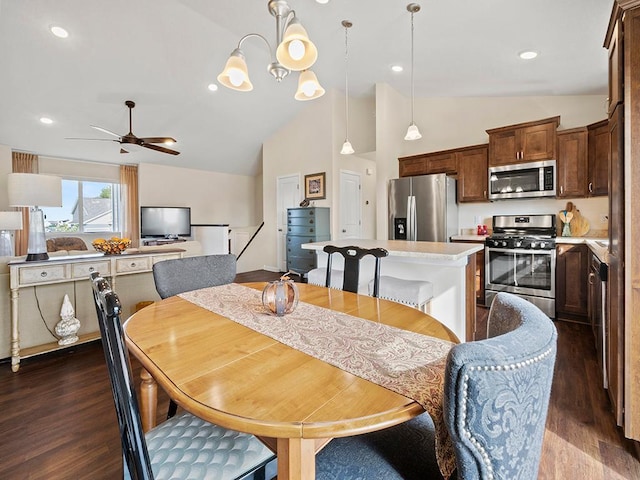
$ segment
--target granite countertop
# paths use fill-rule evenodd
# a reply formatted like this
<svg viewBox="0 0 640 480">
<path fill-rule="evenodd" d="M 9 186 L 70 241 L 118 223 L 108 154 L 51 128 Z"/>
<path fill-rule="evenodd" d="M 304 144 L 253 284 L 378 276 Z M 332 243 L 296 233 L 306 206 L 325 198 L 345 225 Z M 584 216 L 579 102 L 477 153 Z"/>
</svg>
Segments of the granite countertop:
<svg viewBox="0 0 640 480">
<path fill-rule="evenodd" d="M 318 250 L 322 250 L 325 245 L 333 245 L 339 247 L 345 247 L 354 245 L 363 248 L 384 248 L 389 252 L 389 256 L 418 258 L 435 260 L 454 261 L 459 260 L 485 248 L 483 244 L 473 244 L 455 243 L 391 240 L 352 239 L 309 243 L 301 245 L 302 249 Z"/>
<path fill-rule="evenodd" d="M 486 238 L 490 235 L 461 234 L 463 235 L 457 235 L 451 236 L 451 240 L 454 241 L 460 241 L 471 242 L 484 243 Z"/>
</svg>

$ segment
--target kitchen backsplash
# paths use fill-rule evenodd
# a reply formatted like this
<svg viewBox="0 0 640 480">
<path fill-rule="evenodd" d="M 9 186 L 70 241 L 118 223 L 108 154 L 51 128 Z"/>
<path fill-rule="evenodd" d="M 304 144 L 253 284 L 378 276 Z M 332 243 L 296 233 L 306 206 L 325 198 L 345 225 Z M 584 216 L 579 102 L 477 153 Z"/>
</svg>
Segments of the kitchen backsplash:
<svg viewBox="0 0 640 480">
<path fill-rule="evenodd" d="M 505 200 L 486 203 L 458 203 L 458 214 L 460 233 L 464 235 L 476 234 L 478 225 L 487 225 L 490 234 L 493 215 L 517 215 L 558 213 L 566 208 L 567 200 L 563 199 L 525 199 L 521 200 Z M 585 236 L 592 237 L 608 237 L 608 197 L 594 197 L 592 198 L 579 198 L 570 200 L 578 209 L 583 217 L 589 221 L 590 228 Z"/>
</svg>

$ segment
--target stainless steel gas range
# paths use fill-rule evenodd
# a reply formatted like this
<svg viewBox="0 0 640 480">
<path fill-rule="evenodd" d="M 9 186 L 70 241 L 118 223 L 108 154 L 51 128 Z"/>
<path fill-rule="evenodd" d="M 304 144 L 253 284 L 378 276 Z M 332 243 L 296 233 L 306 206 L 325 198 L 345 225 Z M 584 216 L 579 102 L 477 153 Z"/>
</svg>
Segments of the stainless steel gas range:
<svg viewBox="0 0 640 480">
<path fill-rule="evenodd" d="M 485 242 L 485 305 L 490 306 L 494 296 L 501 291 L 512 292 L 536 305 L 551 318 L 555 316 L 556 222 L 556 214 L 536 214 L 534 215 L 498 215 L 493 217 L 493 233 Z"/>
</svg>

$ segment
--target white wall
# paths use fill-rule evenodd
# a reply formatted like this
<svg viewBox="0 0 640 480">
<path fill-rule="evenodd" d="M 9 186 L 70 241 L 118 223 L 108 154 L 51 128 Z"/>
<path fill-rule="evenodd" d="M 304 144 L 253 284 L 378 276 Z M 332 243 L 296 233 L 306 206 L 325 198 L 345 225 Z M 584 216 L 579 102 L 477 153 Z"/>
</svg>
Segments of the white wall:
<svg viewBox="0 0 640 480">
<path fill-rule="evenodd" d="M 0 211 L 6 211 L 10 209 L 7 191 L 7 175 L 12 172 L 12 156 L 11 147 L 3 145 L 0 145 Z"/>
</svg>

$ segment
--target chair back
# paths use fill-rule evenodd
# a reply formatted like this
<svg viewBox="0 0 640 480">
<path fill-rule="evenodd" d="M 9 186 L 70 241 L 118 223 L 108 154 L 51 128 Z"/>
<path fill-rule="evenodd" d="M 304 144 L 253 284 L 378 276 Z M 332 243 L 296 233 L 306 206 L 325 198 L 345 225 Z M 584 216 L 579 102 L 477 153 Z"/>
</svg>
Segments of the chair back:
<svg viewBox="0 0 640 480">
<path fill-rule="evenodd" d="M 367 255 L 371 255 L 375 257 L 375 266 L 373 292 L 373 297 L 378 297 L 379 292 L 380 270 L 380 259 L 384 257 L 388 256 L 388 251 L 382 248 L 365 249 L 356 246 L 338 247 L 330 245 L 326 245 L 323 250 L 328 255 L 325 286 L 329 288 L 331 284 L 332 264 L 332 257 L 334 253 L 340 253 L 344 258 L 343 290 L 356 293 L 358 292 L 360 268 L 360 260 Z"/>
<path fill-rule="evenodd" d="M 153 473 L 142 426 L 136 393 L 131 372 L 128 352 L 124 339 L 123 330 L 120 318 L 121 306 L 118 296 L 111 288 L 108 282 L 96 271 L 90 274 L 102 343 L 114 399 L 119 426 L 125 466 L 134 480 L 153 480 Z"/>
<path fill-rule="evenodd" d="M 236 273 L 236 256 L 232 254 L 218 254 L 214 255 L 197 256 L 163 261 L 153 265 L 153 273 L 156 289 L 161 298 L 167 298 L 178 294 L 203 288 L 232 283 L 235 279 Z"/>
<path fill-rule="evenodd" d="M 496 336 L 485 340 L 455 345 L 448 354 L 444 390 L 444 418 L 454 444 L 459 479 L 537 479 L 556 355 L 557 332 L 553 322 L 539 308 L 519 297 L 503 292 L 496 295 L 491 308 L 490 322 L 495 323 L 490 329 Z"/>
</svg>

